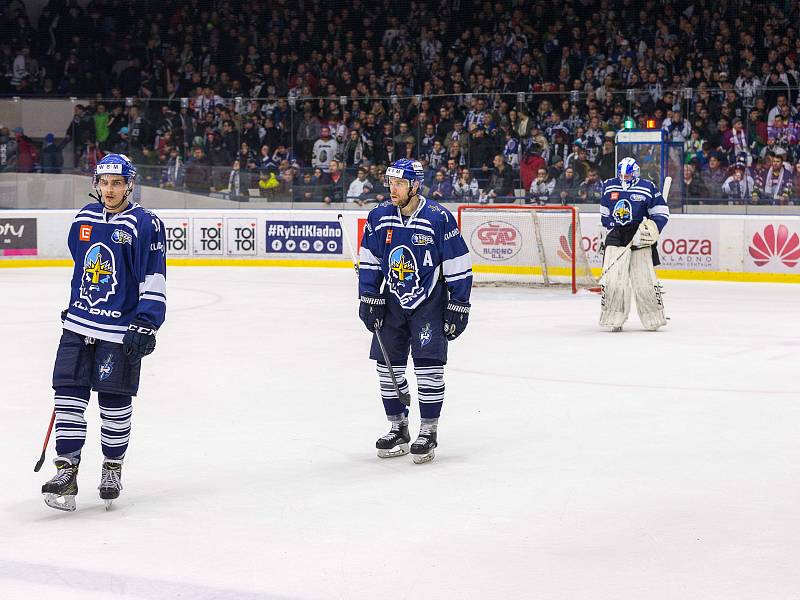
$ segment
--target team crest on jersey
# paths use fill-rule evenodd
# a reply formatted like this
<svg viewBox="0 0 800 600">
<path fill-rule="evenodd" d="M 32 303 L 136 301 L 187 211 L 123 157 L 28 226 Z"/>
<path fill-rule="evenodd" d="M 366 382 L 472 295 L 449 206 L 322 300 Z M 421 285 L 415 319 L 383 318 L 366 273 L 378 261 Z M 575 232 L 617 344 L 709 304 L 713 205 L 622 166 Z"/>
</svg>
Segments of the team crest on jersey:
<svg viewBox="0 0 800 600">
<path fill-rule="evenodd" d="M 389 258 L 389 284 L 391 292 L 397 297 L 401 304 L 403 304 L 413 299 L 420 289 L 420 279 L 416 257 L 410 248 L 406 246 L 399 246 L 392 249 Z"/>
<path fill-rule="evenodd" d="M 109 354 L 103 362 L 99 366 L 99 380 L 103 381 L 109 378 L 112 373 L 114 368 L 113 355 Z"/>
<path fill-rule="evenodd" d="M 632 207 L 630 203 L 627 199 L 621 199 L 615 205 L 612 214 L 612 216 L 615 222 L 620 225 L 626 225 L 632 221 Z"/>
<path fill-rule="evenodd" d="M 83 272 L 80 289 L 80 297 L 88 302 L 91 307 L 105 301 L 114 294 L 117 284 L 114 255 L 106 245 L 101 243 L 96 243 L 89 248 L 85 255 L 83 263 Z"/>
<path fill-rule="evenodd" d="M 432 338 L 431 324 L 427 322 L 419 333 L 420 347 L 424 347 L 430 342 Z"/>
</svg>

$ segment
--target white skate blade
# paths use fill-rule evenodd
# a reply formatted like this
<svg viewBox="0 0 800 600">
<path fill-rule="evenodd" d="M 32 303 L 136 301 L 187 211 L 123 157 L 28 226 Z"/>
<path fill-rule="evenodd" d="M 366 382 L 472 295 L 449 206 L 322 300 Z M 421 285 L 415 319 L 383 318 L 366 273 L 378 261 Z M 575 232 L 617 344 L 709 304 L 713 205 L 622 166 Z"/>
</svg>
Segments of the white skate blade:
<svg viewBox="0 0 800 600">
<path fill-rule="evenodd" d="M 423 454 L 412 454 L 412 459 L 415 464 L 424 464 L 430 462 L 435 458 L 435 452 L 432 448 L 429 453 Z"/>
<path fill-rule="evenodd" d="M 105 499 L 104 502 L 105 504 L 105 508 L 107 511 L 111 509 L 113 501 L 113 499 Z"/>
<path fill-rule="evenodd" d="M 44 500 L 47 505 L 52 508 L 63 511 L 72 512 L 76 510 L 75 495 L 69 495 L 61 496 L 51 493 L 44 493 Z"/>
<path fill-rule="evenodd" d="M 377 449 L 377 456 L 380 458 L 389 458 L 401 456 L 408 454 L 409 450 L 409 445 L 405 443 L 404 444 L 400 444 L 389 450 L 385 449 Z"/>
</svg>

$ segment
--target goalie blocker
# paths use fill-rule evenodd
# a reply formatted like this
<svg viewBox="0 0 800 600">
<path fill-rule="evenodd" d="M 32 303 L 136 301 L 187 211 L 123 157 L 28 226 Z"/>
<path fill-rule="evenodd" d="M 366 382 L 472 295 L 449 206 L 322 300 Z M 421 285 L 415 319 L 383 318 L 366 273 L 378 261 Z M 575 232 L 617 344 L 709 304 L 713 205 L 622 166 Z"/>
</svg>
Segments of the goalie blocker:
<svg viewBox="0 0 800 600">
<path fill-rule="evenodd" d="M 618 164 L 618 177 L 604 181 L 601 203 L 601 222 L 609 231 L 605 241 L 605 246 L 601 292 L 601 312 L 600 325 L 618 332 L 627 320 L 633 294 L 642 325 L 648 330 L 655 330 L 667 324 L 664 309 L 661 287 L 654 269 L 660 262 L 656 246 L 661 231 L 669 219 L 669 211 L 665 199 L 653 182 L 639 179 L 639 167 L 633 159 L 627 157 Z M 670 178 L 665 181 L 665 194 L 668 194 Z"/>
</svg>

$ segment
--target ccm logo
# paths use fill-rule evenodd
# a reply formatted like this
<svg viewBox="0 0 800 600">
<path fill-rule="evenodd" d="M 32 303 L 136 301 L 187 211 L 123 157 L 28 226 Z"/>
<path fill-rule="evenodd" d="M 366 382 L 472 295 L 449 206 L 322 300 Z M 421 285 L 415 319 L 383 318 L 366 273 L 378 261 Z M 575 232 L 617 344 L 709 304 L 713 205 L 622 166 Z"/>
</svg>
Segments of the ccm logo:
<svg viewBox="0 0 800 600">
<path fill-rule="evenodd" d="M 92 230 L 92 225 L 80 225 L 79 233 L 79 237 L 80 241 L 90 241 L 91 234 Z"/>
</svg>

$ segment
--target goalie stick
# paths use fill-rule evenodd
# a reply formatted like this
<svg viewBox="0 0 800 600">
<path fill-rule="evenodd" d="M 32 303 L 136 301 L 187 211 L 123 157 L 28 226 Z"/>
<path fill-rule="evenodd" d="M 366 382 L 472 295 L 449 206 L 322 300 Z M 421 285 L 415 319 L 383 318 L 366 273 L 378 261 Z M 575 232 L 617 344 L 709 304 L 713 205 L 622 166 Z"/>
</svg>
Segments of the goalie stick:
<svg viewBox="0 0 800 600">
<path fill-rule="evenodd" d="M 400 390 L 393 368 L 383 343 L 378 329 L 375 329 L 374 332 L 384 359 L 390 374 L 393 386 L 399 400 L 406 406 L 410 406 L 411 403 L 410 394 Z M 359 275 L 358 259 L 346 228 L 343 221 L 343 215 L 339 214 L 337 218 L 340 224 L 343 235 L 347 243 L 351 256 L 356 275 Z"/>
</svg>

